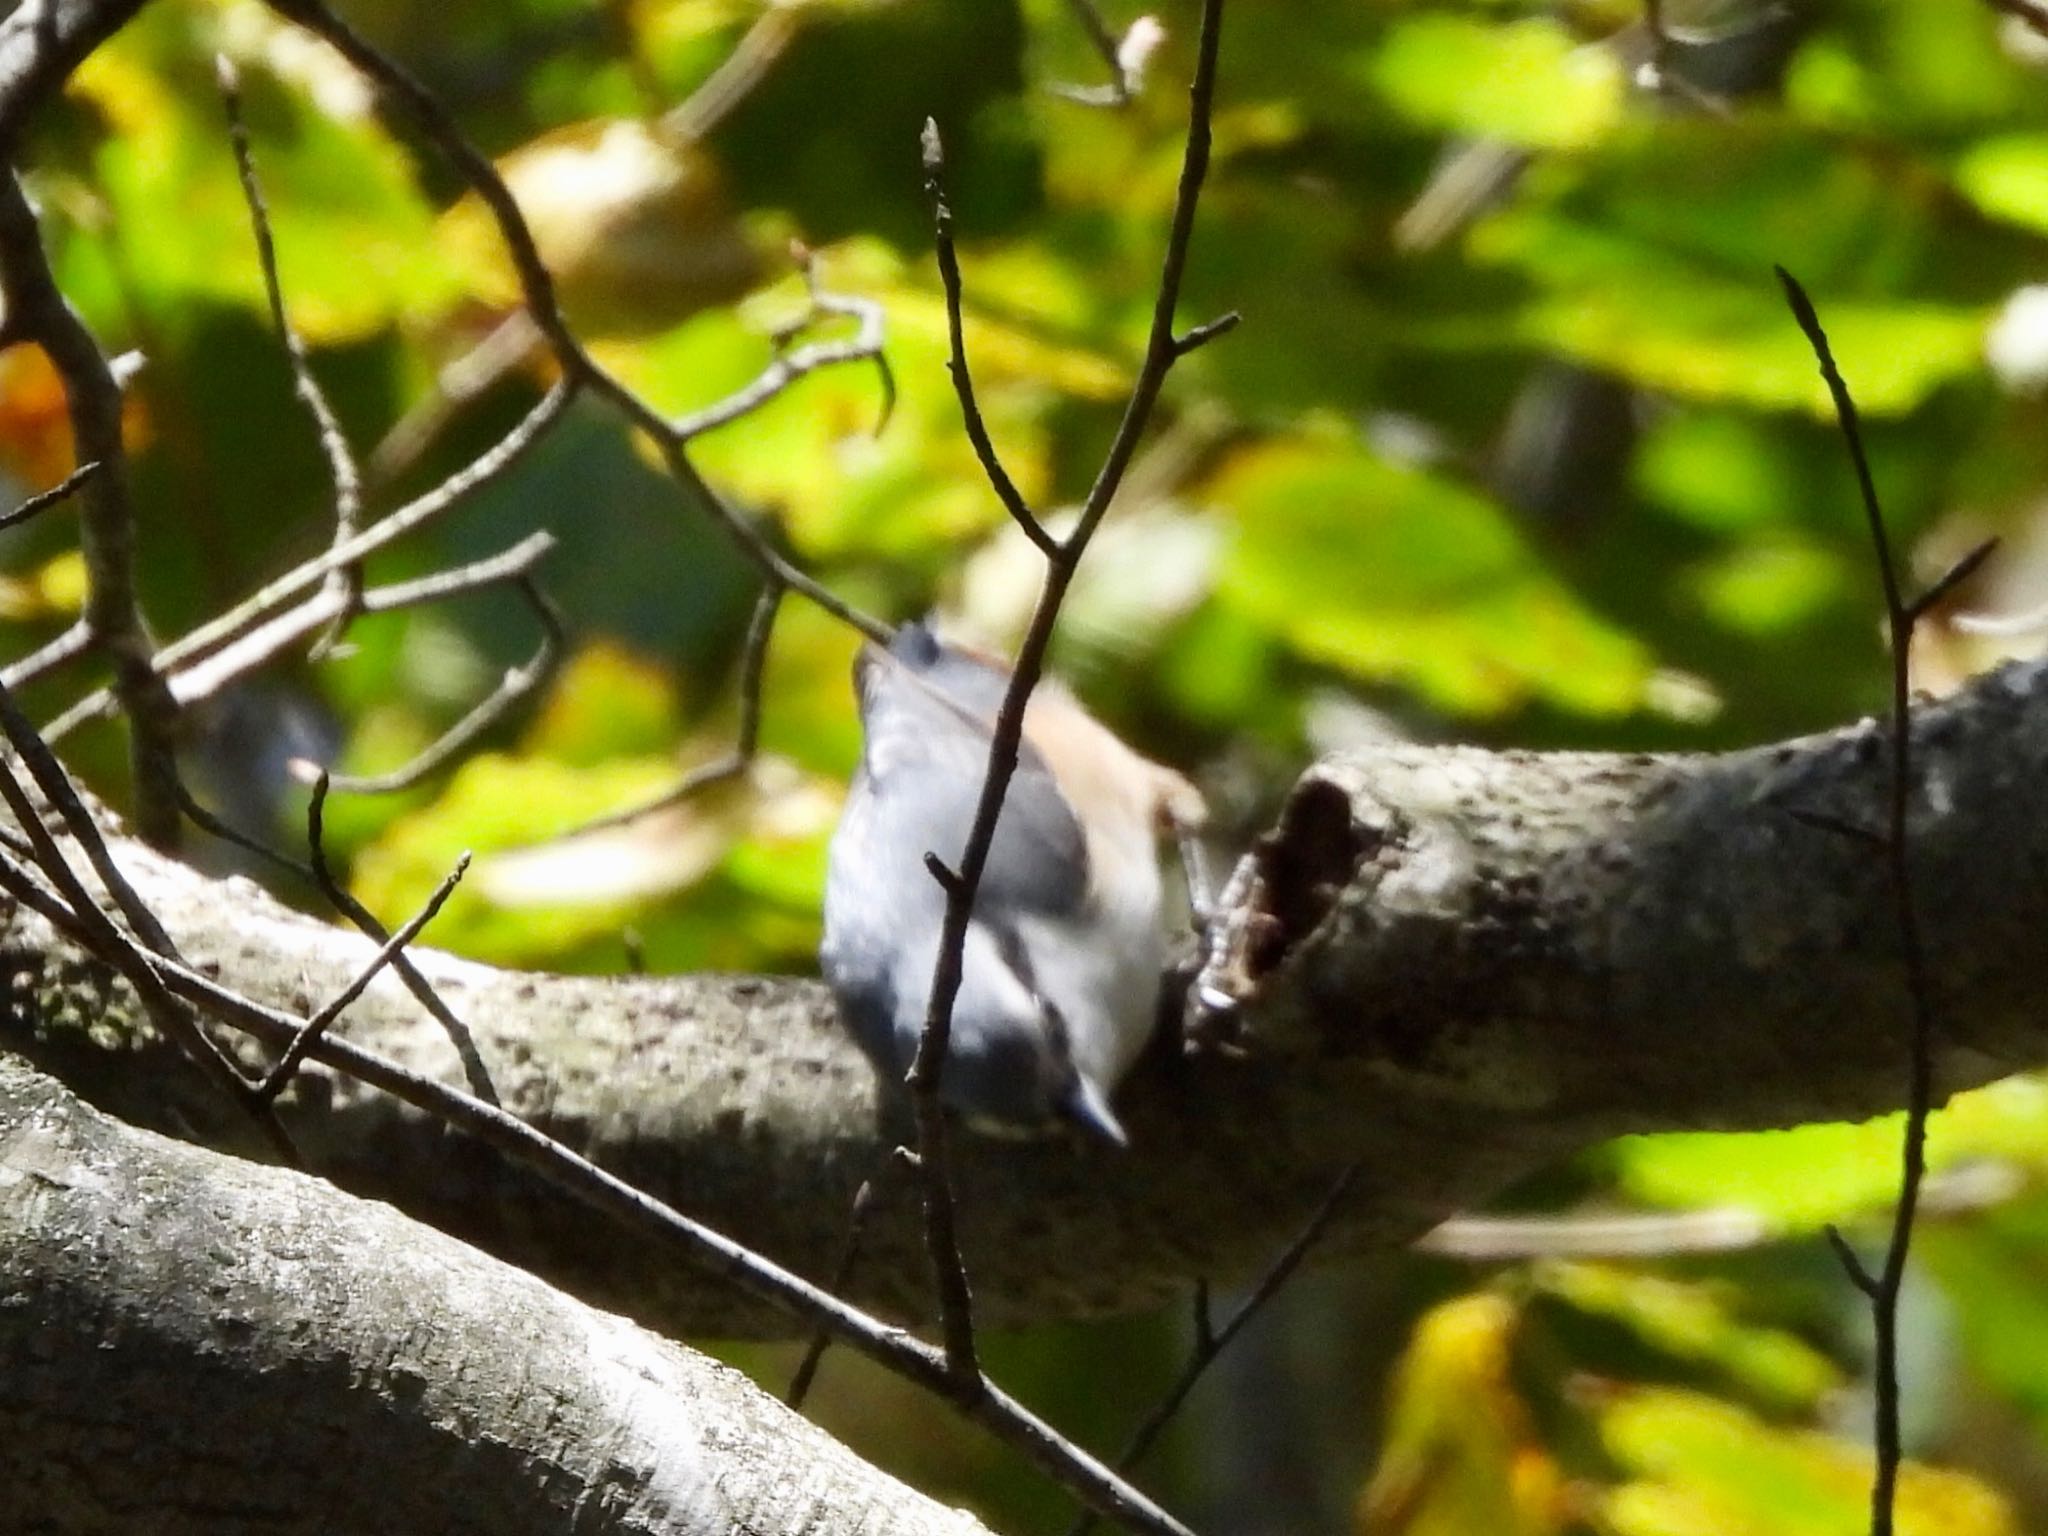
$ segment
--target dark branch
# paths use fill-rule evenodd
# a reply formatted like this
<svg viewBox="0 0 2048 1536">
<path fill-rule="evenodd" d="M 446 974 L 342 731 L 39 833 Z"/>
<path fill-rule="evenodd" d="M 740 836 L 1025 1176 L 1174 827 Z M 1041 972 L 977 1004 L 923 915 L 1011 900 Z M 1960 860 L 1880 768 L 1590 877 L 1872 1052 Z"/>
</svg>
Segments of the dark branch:
<svg viewBox="0 0 2048 1536">
<path fill-rule="evenodd" d="M 175 756 L 176 706 L 151 663 L 153 647 L 135 587 L 135 521 L 129 494 L 120 384 L 96 340 L 56 285 L 43 250 L 39 225 L 17 174 L 0 176 L 0 292 L 5 298 L 4 340 L 33 342 L 44 351 L 63 383 L 75 447 L 81 461 L 100 466 L 83 487 L 81 541 L 90 584 L 82 620 L 87 645 L 111 658 L 114 695 L 128 719 L 137 826 L 146 839 L 167 847 L 175 843 L 181 823 L 177 805 Z"/>
<path fill-rule="evenodd" d="M 968 438 L 991 486 L 1005 510 L 1027 537 L 1049 558 L 1057 553 L 1057 542 L 1043 526 L 1004 467 L 980 411 L 965 350 L 962 281 L 953 234 L 952 215 L 944 183 L 943 147 L 936 121 L 927 118 L 922 134 L 922 157 L 926 190 L 934 215 L 937 260 L 944 288 L 950 348 L 949 368 Z"/>
<path fill-rule="evenodd" d="M 1207 171 L 1223 0 L 1204 0 L 1183 160 L 1145 353 L 1122 418 L 1072 533 L 1048 554 L 1046 577 L 993 728 L 988 766 L 967 843 L 956 869 L 957 883 L 947 888 L 947 907 L 923 1035 L 908 1079 L 918 1127 L 918 1147 L 925 1194 L 927 1243 L 941 1298 L 949 1358 L 963 1377 L 974 1365 L 966 1279 L 955 1236 L 945 1123 L 938 1092 L 950 1041 L 952 1013 L 962 981 L 965 938 L 1005 797 L 1017 764 L 1026 707 L 1041 675 L 1062 602 L 1095 531 L 1114 498 L 1178 353 L 1173 326 L 1200 192 Z M 958 324 L 958 296 L 949 288 L 949 320 Z"/>
<path fill-rule="evenodd" d="M 1875 1337 L 1876 1468 L 1872 1493 L 1871 1536 L 1892 1536 L 1897 1482 L 1902 1459 L 1898 1346 L 1899 1302 L 1926 1165 L 1927 1121 L 1934 1102 L 1932 986 L 1914 891 L 1909 830 L 1913 777 L 1913 727 L 1910 673 L 1913 630 L 1923 608 L 1905 601 L 1852 397 L 1834 359 L 1825 331 L 1804 289 L 1781 267 L 1777 271 L 1791 308 L 1820 365 L 1857 478 L 1884 598 L 1892 677 L 1887 827 L 1883 846 L 1910 1012 L 1908 1083 L 1899 1193 L 1883 1265 L 1873 1284 L 1861 1265 L 1851 1266 L 1851 1277 L 1870 1297 Z M 1990 547 L 1980 546 L 1937 584 L 1936 591 L 1946 591 L 1983 561 Z M 1847 1246 L 1836 1239 L 1837 1253 L 1848 1254 Z"/>
</svg>

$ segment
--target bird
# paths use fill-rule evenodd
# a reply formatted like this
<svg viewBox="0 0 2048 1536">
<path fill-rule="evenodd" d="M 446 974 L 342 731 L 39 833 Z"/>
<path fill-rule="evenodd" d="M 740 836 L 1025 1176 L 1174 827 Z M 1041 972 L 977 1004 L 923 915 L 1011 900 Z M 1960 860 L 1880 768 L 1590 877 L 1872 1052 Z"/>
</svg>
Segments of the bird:
<svg viewBox="0 0 2048 1536">
<path fill-rule="evenodd" d="M 1067 1123 L 1121 1147 L 1129 1141 L 1109 1099 L 1155 1028 L 1166 949 L 1158 843 L 1162 833 L 1190 836 L 1206 817 L 1201 795 L 1185 777 L 1136 753 L 1086 711 L 1066 687 L 1049 677 L 1035 687 L 1025 713 L 1020 747 L 968 925 L 939 1096 L 979 1131 L 1029 1135 Z M 1000 659 L 941 639 L 928 621 L 902 624 L 886 647 L 867 644 L 855 661 L 854 682 L 863 731 L 862 754 L 829 850 L 820 963 L 843 1021 L 886 1085 L 903 1081 L 921 1041 L 946 909 L 945 894 L 926 862 L 928 852 L 957 869 L 969 837 L 1010 672 Z"/>
</svg>

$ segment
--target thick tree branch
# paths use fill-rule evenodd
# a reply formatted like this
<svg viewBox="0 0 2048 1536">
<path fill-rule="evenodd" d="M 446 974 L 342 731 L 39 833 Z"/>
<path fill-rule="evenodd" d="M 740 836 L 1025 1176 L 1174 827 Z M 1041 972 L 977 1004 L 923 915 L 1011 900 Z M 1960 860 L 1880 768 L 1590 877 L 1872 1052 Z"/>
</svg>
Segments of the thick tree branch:
<svg viewBox="0 0 2048 1536">
<path fill-rule="evenodd" d="M 1211 981 L 1243 992 L 1245 1061 L 1160 1052 L 1120 1096 L 1134 1150 L 958 1137 L 961 1234 L 984 1316 L 1006 1322 L 1151 1305 L 1183 1291 L 1188 1276 L 1254 1273 L 1296 1230 L 1343 1166 L 1364 1161 L 1355 1197 L 1325 1242 L 1330 1254 L 1404 1242 L 1526 1170 L 1602 1136 L 1658 1128 L 1759 1126 L 1875 1113 L 1900 1103 L 1900 961 L 1884 875 L 1864 849 L 1801 818 L 1871 823 L 1883 801 L 1882 736 L 1868 725 L 1716 758 L 1512 754 L 1405 748 L 1339 758 L 1312 769 L 1238 880 L 1227 919 L 1241 943 Z M 419 950 L 414 959 L 474 1027 L 507 1106 L 732 1237 L 822 1279 L 878 1143 L 873 1082 L 814 983 L 753 977 L 564 978 L 504 973 Z M 2048 1060 L 2038 1000 L 2047 979 L 2048 827 L 2029 815 L 2048 748 L 2048 662 L 2011 666 L 1918 717 L 1913 832 L 1941 1032 L 1932 1059 L 1943 1092 Z M 706 1332 L 788 1331 L 789 1323 L 617 1231 L 383 1096 L 309 1066 L 279 1106 L 314 1167 L 653 1324 Z M 147 1033 L 121 988 L 19 913 L 0 933 L 16 1001 L 0 1032 L 120 1113 L 225 1139 L 247 1134 Z M 122 844 L 122 860 L 187 955 L 217 966 L 222 981 L 306 1013 L 360 970 L 374 946 Z M 871 1212 L 852 1299 L 907 1319 L 930 1311 L 917 1212 L 900 1195 Z M 337 1024 L 339 1034 L 457 1083 L 460 1070 L 443 1032 L 387 977 Z"/>
<path fill-rule="evenodd" d="M 65 1511 L 64 1528 L 224 1531 L 645 1532 L 800 1532 L 869 1529 L 863 1511 L 885 1510 L 890 1531 L 969 1533 L 982 1528 L 879 1473 L 731 1370 L 599 1312 L 381 1205 L 356 1200 L 319 1181 L 167 1141 L 99 1114 L 15 1058 L 0 1054 L 0 1298 L 0 1377 L 0 1480 L 16 1513 Z"/>
<path fill-rule="evenodd" d="M 143 7 L 144 0 L 23 0 L 0 23 L 0 161 L 13 162 L 16 142 L 28 117 L 48 98 L 59 92 L 73 70 L 97 46 L 111 36 Z"/>
<path fill-rule="evenodd" d="M 9 168 L 0 177 L 0 300 L 5 300 L 0 346 L 33 341 L 44 353 L 62 381 L 76 456 L 98 466 L 81 490 L 81 544 L 89 585 L 81 621 L 87 642 L 110 658 L 114 675 L 112 690 L 128 719 L 137 826 L 157 846 L 175 846 L 179 831 L 174 750 L 178 710 L 152 664 L 154 647 L 137 598 L 136 516 L 129 492 L 121 384 L 94 336 L 57 286 L 41 244 L 41 232 L 18 174 Z"/>
</svg>

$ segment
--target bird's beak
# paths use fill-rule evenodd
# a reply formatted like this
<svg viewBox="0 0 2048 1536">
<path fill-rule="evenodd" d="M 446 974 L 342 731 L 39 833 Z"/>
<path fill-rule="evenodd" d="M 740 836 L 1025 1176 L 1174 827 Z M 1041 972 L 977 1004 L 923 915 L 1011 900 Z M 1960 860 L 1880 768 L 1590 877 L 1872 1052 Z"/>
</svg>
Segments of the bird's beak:
<svg viewBox="0 0 2048 1536">
<path fill-rule="evenodd" d="M 1083 1075 L 1076 1073 L 1072 1087 L 1059 1107 L 1061 1114 L 1072 1123 L 1120 1148 L 1127 1148 L 1129 1144 L 1127 1136 L 1105 1097 L 1096 1086 Z"/>
</svg>

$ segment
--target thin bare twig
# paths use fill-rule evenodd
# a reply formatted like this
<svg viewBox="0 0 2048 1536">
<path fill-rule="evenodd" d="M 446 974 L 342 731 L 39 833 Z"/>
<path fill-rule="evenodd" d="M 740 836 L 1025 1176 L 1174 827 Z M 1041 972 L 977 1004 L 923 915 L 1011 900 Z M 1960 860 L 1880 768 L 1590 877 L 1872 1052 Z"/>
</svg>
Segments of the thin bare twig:
<svg viewBox="0 0 2048 1536">
<path fill-rule="evenodd" d="M 1974 575 L 1999 546 L 2001 541 L 1996 535 L 1983 540 L 1971 549 L 1908 605 L 1907 616 L 1910 624 L 1915 626 L 1936 610 L 1965 582 Z"/>
<path fill-rule="evenodd" d="M 309 764 L 311 793 L 307 811 L 308 874 L 327 901 L 360 931 L 381 945 L 389 945 L 391 931 L 350 893 L 337 876 L 328 859 L 324 838 L 324 809 L 331 782 L 325 770 Z M 413 996 L 441 1026 L 461 1060 L 465 1075 L 475 1096 L 494 1107 L 500 1102 L 469 1027 L 456 1015 L 400 946 L 393 948 L 389 962 Z"/>
<path fill-rule="evenodd" d="M 949 370 L 962 413 L 964 427 L 988 481 L 1009 516 L 1048 559 L 1057 553 L 1057 542 L 1034 513 L 1002 463 L 980 412 L 965 351 L 962 282 L 953 233 L 952 213 L 945 189 L 943 149 L 936 121 L 927 119 L 922 133 L 922 157 L 926 192 L 933 208 L 937 261 L 944 287 L 950 347 Z"/>
<path fill-rule="evenodd" d="M 301 599 L 328 575 L 387 546 L 447 514 L 474 493 L 503 475 L 538 442 L 566 409 L 573 395 L 565 383 L 557 383 L 502 439 L 430 491 L 371 525 L 353 538 L 333 546 L 270 581 L 251 596 L 158 651 L 154 665 L 169 678 L 249 632 L 287 604 Z M 44 729 L 45 738 L 53 743 L 79 726 L 106 713 L 114 701 L 105 690 L 87 696 Z"/>
<path fill-rule="evenodd" d="M 468 869 L 472 858 L 466 850 L 417 914 L 382 943 L 377 952 L 340 992 L 305 1022 L 255 1092 L 262 1102 L 271 1102 L 283 1091 L 309 1052 L 338 1017 L 438 914 Z"/>
<path fill-rule="evenodd" d="M 1465 1215 L 1450 1218 L 1411 1245 L 1415 1252 L 1464 1263 L 1495 1264 L 1551 1259 L 1623 1259 L 1740 1252 L 1795 1240 L 1795 1235 L 1751 1208 L 1731 1206 L 1677 1211 L 1628 1210 L 1607 1212 L 1568 1211 L 1528 1215 Z M 1922 1182 L 1918 1218 L 1923 1226 L 1931 1216 L 1962 1216 L 2012 1200 L 2026 1189 L 2025 1175 L 2009 1163 L 1975 1162 L 1929 1175 Z M 1834 1232 L 1829 1241 L 1839 1244 L 1841 1234 Z"/>
<path fill-rule="evenodd" d="M 174 845 L 181 825 L 175 791 L 177 775 L 174 747 L 178 711 L 151 663 L 153 644 L 140 608 L 135 581 L 135 527 L 122 430 L 122 390 L 103 351 L 56 284 L 41 244 L 41 231 L 17 172 L 0 175 L 0 290 L 5 300 L 3 342 L 32 341 L 44 351 L 63 383 L 73 438 L 79 458 L 100 466 L 82 488 L 81 542 L 89 583 L 82 621 L 86 639 L 64 658 L 92 648 L 109 656 L 113 669 L 113 692 L 128 719 L 136 828 L 146 840 L 163 848 Z"/>
<path fill-rule="evenodd" d="M 1342 1209 L 1364 1171 L 1362 1161 L 1347 1168 L 1333 1184 L 1314 1213 L 1220 1328 L 1213 1325 L 1206 1282 L 1198 1283 L 1195 1298 L 1195 1341 L 1188 1360 L 1170 1389 L 1129 1439 L 1116 1464 L 1119 1472 L 1128 1472 L 1149 1450 L 1176 1415 L 1208 1367 L 1293 1276 Z M 1069 1529 L 1068 1536 L 1085 1536 L 1095 1523 L 1094 1514 L 1084 1510 Z"/>
<path fill-rule="evenodd" d="M 1836 1226 L 1830 1223 L 1824 1229 L 1825 1239 L 1852 1283 L 1876 1307 L 1884 1304 L 1881 1281 L 1873 1276 Z"/>
<path fill-rule="evenodd" d="M 863 1181 L 856 1193 L 850 1212 L 847 1232 L 828 1288 L 835 1295 L 842 1294 L 848 1286 L 864 1240 L 867 1221 L 874 1203 L 875 1178 Z M 800 1411 L 831 1341 L 831 1334 L 822 1328 L 815 1332 L 792 1378 L 785 1400 L 789 1407 Z"/>
<path fill-rule="evenodd" d="M 514 577 L 513 585 L 541 625 L 542 636 L 533 655 L 525 664 L 505 670 L 496 687 L 441 736 L 407 763 L 381 775 L 354 776 L 335 774 L 330 777 L 331 788 L 342 792 L 368 795 L 393 793 L 408 789 L 455 761 L 479 738 L 505 720 L 522 701 L 542 687 L 558 668 L 567 642 L 561 614 L 528 574 Z"/>
<path fill-rule="evenodd" d="M 351 446 L 314 372 L 304 341 L 291 323 L 284 299 L 268 209 L 255 167 L 242 107 L 239 75 L 232 61 L 224 54 L 216 55 L 216 76 L 225 111 L 231 145 L 251 223 L 273 325 L 286 354 L 297 396 L 312 419 L 328 469 L 333 494 L 334 544 L 345 543 L 359 531 L 362 508 L 362 481 Z M 354 561 L 328 574 L 329 589 L 340 599 L 339 612 L 315 649 L 316 655 L 330 649 L 360 609 L 363 586 L 362 563 Z"/>
<path fill-rule="evenodd" d="M 471 143 L 442 102 L 412 74 L 354 30 L 322 0 L 271 0 L 272 8 L 324 40 L 400 105 L 484 204 L 504 242 L 528 310 L 564 373 L 559 387 L 572 393 L 586 387 L 615 406 L 629 423 L 653 439 L 669 473 L 688 498 L 706 510 L 720 528 L 759 569 L 874 641 L 887 642 L 889 627 L 857 609 L 780 554 L 763 532 L 716 493 L 690 460 L 685 443 L 662 414 L 595 361 L 572 332 L 561 309 L 555 283 L 509 187 L 492 163 Z"/>
<path fill-rule="evenodd" d="M 526 309 L 511 311 L 480 341 L 442 365 L 422 398 L 411 404 L 371 451 L 368 467 L 370 484 L 381 489 L 409 472 L 466 406 L 512 376 L 541 345 L 541 338 Z"/>
<path fill-rule="evenodd" d="M 183 709 L 210 698 L 293 648 L 302 639 L 334 621 L 343 611 L 348 595 L 330 586 L 195 663 L 171 673 L 172 693 Z M 360 612 L 367 614 L 393 612 L 511 583 L 529 574 L 555 546 L 554 536 L 538 531 L 498 555 L 410 580 L 368 589 L 360 595 Z"/>
<path fill-rule="evenodd" d="M 896 397 L 895 378 L 884 351 L 885 315 L 879 302 L 828 292 L 819 284 L 814 253 L 800 249 L 798 257 L 807 289 L 807 312 L 795 323 L 776 332 L 776 356 L 752 382 L 698 411 L 670 419 L 667 430 L 683 444 L 752 413 L 804 377 L 825 368 L 863 361 L 873 361 L 879 375 L 883 400 L 874 432 L 879 435 L 893 414 Z M 790 351 L 788 342 L 826 316 L 856 320 L 857 333 L 842 340 L 811 343 Z"/>
<path fill-rule="evenodd" d="M 723 61 L 684 100 L 661 118 L 662 133 L 682 143 L 697 143 L 710 136 L 757 87 L 794 38 L 803 18 L 799 6 L 776 4 L 767 6 Z"/>
<path fill-rule="evenodd" d="M 232 825 L 209 810 L 181 784 L 181 813 L 204 832 L 258 858 L 276 870 L 295 876 L 310 885 L 317 883 L 310 864 L 292 857 Z"/>
<path fill-rule="evenodd" d="M 88 625 L 82 618 L 29 655 L 0 668 L 0 683 L 11 689 L 21 689 L 80 658 L 95 648 L 95 636 Z M 117 707 L 111 690 L 97 695 L 102 701 L 105 712 L 110 713 Z"/>
<path fill-rule="evenodd" d="M 716 784 L 726 782 L 746 772 L 757 754 L 766 658 L 783 590 L 771 577 L 758 597 L 743 646 L 738 686 L 739 716 L 733 748 L 721 757 L 692 767 L 668 788 L 647 799 L 580 824 L 552 842 L 631 824 L 690 799 Z"/>
<path fill-rule="evenodd" d="M 945 1124 L 938 1091 L 950 1041 L 952 1014 L 962 980 L 965 939 L 1001 809 L 1018 761 L 1025 710 L 1042 672 L 1059 611 L 1086 549 L 1122 482 L 1169 372 L 1183 352 L 1174 322 L 1201 187 L 1209 164 L 1212 116 L 1223 7 L 1222 0 L 1204 0 L 1183 159 L 1145 351 L 1127 406 L 1071 534 L 1048 553 L 1045 579 L 993 727 L 988 766 L 965 850 L 953 871 L 927 857 L 947 896 L 946 913 L 921 1042 L 908 1077 L 918 1130 L 918 1158 L 924 1193 L 927 1247 L 938 1288 L 949 1367 L 962 1382 L 980 1378 L 973 1344 L 971 1300 L 955 1232 Z M 993 484 L 1000 467 L 983 461 Z"/>
<path fill-rule="evenodd" d="M 1805 290 L 1782 266 L 1776 270 L 1793 313 L 1820 366 L 1855 473 L 1880 578 L 1891 661 L 1890 769 L 1884 850 L 1909 1004 L 1909 1054 L 1906 1122 L 1902 1140 L 1900 1188 L 1882 1267 L 1874 1278 L 1858 1263 L 1847 1264 L 1851 1277 L 1869 1297 L 1873 1317 L 1876 1466 L 1871 1499 L 1871 1536 L 1892 1536 L 1897 1482 L 1902 1458 L 1898 1364 L 1898 1309 L 1924 1177 L 1927 1124 L 1933 1101 L 1932 1037 L 1934 1028 L 1931 980 L 1913 888 L 1909 831 L 1912 773 L 1911 642 L 1916 621 L 1923 610 L 1904 596 L 1851 394 L 1836 364 L 1825 331 Z M 1979 549 L 1960 564 L 1974 570 L 1988 551 Z M 1936 586 L 1945 591 L 1961 578 L 1953 572 Z M 1853 1260 L 1845 1243 L 1835 1237 L 1837 1253 Z"/>
<path fill-rule="evenodd" d="M 25 523 L 66 499 L 96 473 L 100 467 L 98 461 L 89 461 L 81 464 L 56 485 L 26 498 L 14 509 L 0 516 L 0 530 L 5 530 Z"/>
</svg>

